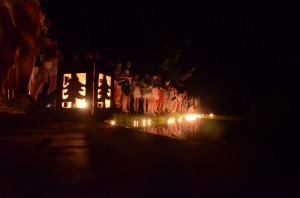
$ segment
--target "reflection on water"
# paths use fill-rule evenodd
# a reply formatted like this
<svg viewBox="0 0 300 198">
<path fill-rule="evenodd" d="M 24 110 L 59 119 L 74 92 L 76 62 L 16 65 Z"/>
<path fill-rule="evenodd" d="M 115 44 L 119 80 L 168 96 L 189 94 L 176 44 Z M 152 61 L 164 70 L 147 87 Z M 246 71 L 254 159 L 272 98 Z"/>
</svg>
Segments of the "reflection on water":
<svg viewBox="0 0 300 198">
<path fill-rule="evenodd" d="M 200 115 L 192 114 L 181 117 L 172 117 L 167 119 L 162 123 L 158 123 L 157 120 L 151 120 L 151 118 L 147 118 L 137 119 L 133 121 L 132 125 L 126 127 L 134 128 L 148 133 L 174 138 L 186 140 L 190 137 L 201 134 L 203 135 L 202 127 L 208 125 L 202 120 Z M 203 129 L 207 128 L 208 127 L 204 127 Z M 212 132 L 211 130 L 210 133 Z"/>
<path fill-rule="evenodd" d="M 153 117 L 137 116 L 119 117 L 116 122 L 118 124 L 125 126 L 129 128 L 133 128 L 141 131 L 157 135 L 184 140 L 200 142 L 208 140 L 211 141 L 219 140 L 224 130 L 224 126 L 222 127 L 213 114 L 206 114 L 208 115 L 200 114 L 189 114 L 185 115 L 176 115 L 168 117 L 164 116 Z M 120 122 L 121 120 L 127 120 L 124 122 Z M 111 120 L 111 124 L 116 123 Z"/>
<path fill-rule="evenodd" d="M 200 120 L 190 121 L 183 120 L 181 121 L 176 121 L 163 125 L 156 126 L 154 125 L 147 125 L 139 128 L 143 131 L 154 134 L 158 135 L 167 136 L 172 138 L 183 139 L 187 139 L 187 137 L 193 134 L 196 134 L 200 132 L 200 128 L 201 122 Z"/>
</svg>

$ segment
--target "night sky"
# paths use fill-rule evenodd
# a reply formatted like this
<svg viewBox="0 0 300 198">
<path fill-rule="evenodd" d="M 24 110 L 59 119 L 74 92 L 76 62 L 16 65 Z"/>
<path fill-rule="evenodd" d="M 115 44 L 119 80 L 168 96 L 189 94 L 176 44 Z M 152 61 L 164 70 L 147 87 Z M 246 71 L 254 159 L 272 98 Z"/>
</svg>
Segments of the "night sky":
<svg viewBox="0 0 300 198">
<path fill-rule="evenodd" d="M 125 61 L 130 58 L 133 62 L 133 67 L 143 67 L 143 46 L 145 42 L 154 42 L 159 39 L 173 39 L 182 52 L 182 65 L 187 68 L 196 67 L 196 71 L 193 78 L 188 81 L 187 85 L 191 92 L 205 96 L 205 92 L 209 95 L 209 88 L 227 85 L 229 89 L 242 94 L 246 97 L 256 96 L 278 85 L 296 81 L 299 62 L 300 17 L 296 5 L 289 5 L 274 1 L 254 2 L 248 3 L 236 1 L 174 1 L 157 2 L 153 1 L 124 1 L 120 2 L 98 1 L 88 1 L 90 2 L 60 0 L 58 4 L 56 1 L 41 1 L 43 7 L 52 22 L 50 35 L 58 40 L 65 54 L 82 53 L 99 50 L 102 58 L 111 61 Z M 201 86 L 192 86 L 196 84 Z"/>
</svg>

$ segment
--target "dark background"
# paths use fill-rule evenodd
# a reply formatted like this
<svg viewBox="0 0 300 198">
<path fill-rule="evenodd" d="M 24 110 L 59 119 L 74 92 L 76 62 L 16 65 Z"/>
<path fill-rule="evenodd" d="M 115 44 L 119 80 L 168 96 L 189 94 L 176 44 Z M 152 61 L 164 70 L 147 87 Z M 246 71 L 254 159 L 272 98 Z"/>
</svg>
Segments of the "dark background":
<svg viewBox="0 0 300 198">
<path fill-rule="evenodd" d="M 299 48 L 299 15 L 297 11 L 298 5 L 273 1 L 256 2 L 220 1 L 167 1 L 163 2 L 147 1 L 111 1 L 91 1 L 87 2 L 62 0 L 58 2 L 54 1 L 40 1 L 52 23 L 50 35 L 57 39 L 65 55 L 70 56 L 77 53 L 82 54 L 99 50 L 102 60 L 115 62 L 120 61 L 124 62 L 130 58 L 133 63 L 133 68 L 137 71 L 147 70 L 143 58 L 145 54 L 144 47 L 158 40 L 172 39 L 182 52 L 181 65 L 187 69 L 194 67 L 197 68 L 192 78 L 187 81 L 185 88 L 193 95 L 198 95 L 212 106 L 219 106 L 224 103 L 239 104 L 228 108 L 234 110 L 245 108 L 241 111 L 249 111 L 250 106 L 259 98 L 273 89 L 286 84 L 294 84 L 298 82 Z"/>
</svg>

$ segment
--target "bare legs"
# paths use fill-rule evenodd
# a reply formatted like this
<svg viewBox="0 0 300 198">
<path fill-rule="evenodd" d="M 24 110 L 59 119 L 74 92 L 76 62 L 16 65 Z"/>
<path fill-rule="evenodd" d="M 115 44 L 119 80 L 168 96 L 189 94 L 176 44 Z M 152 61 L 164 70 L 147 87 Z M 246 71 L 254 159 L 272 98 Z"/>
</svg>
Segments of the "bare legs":
<svg viewBox="0 0 300 198">
<path fill-rule="evenodd" d="M 117 107 L 121 101 L 121 97 L 122 93 L 121 86 L 119 86 L 116 82 L 114 85 L 114 102 Z"/>
<path fill-rule="evenodd" d="M 43 71 L 43 72 L 41 76 L 37 78 L 36 77 L 32 77 L 32 80 L 30 88 L 30 94 L 32 98 L 36 100 L 44 83 L 46 80 L 49 72 L 49 68 L 45 68 L 44 66 Z"/>
<path fill-rule="evenodd" d="M 131 97 L 129 93 L 128 97 L 125 93 L 122 93 L 122 98 L 121 96 L 122 104 L 122 111 L 128 113 L 129 112 L 128 107 L 129 98 Z"/>
<path fill-rule="evenodd" d="M 148 108 L 150 100 L 149 98 L 143 98 L 143 112 L 144 114 L 148 114 L 148 112 L 149 106 Z"/>
<path fill-rule="evenodd" d="M 48 90 L 47 93 L 48 94 L 50 94 L 56 90 L 57 86 L 57 76 L 55 75 L 51 75 L 50 77 Z"/>
<path fill-rule="evenodd" d="M 140 97 L 134 97 L 134 102 L 133 107 L 134 105 L 134 110 L 137 114 L 139 111 L 139 105 Z"/>
<path fill-rule="evenodd" d="M 11 16 L 13 23 L 15 27 L 18 31 L 20 39 L 19 46 L 19 53 L 18 57 L 15 62 L 16 70 L 16 97 L 20 99 L 28 96 L 28 86 L 37 53 L 38 53 L 40 25 L 39 26 L 40 10 L 39 5 L 36 3 L 28 1 L 20 3 L 13 7 L 11 11 Z"/>
<path fill-rule="evenodd" d="M 1 7 L 0 10 L 0 75 L 1 81 L 0 79 L 1 89 L 1 95 L 0 97 L 6 97 L 7 91 L 7 76 L 10 64 L 18 45 L 18 34 L 14 26 L 10 16 L 9 11 L 7 8 Z"/>
</svg>

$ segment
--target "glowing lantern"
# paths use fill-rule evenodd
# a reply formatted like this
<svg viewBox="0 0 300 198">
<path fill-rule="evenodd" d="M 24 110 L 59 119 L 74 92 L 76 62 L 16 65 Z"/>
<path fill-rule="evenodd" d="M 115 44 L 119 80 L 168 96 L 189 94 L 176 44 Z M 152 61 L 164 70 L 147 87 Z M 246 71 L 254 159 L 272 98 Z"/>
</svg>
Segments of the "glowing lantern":
<svg viewBox="0 0 300 198">
<path fill-rule="evenodd" d="M 86 92 L 86 73 L 76 73 L 70 74 L 72 73 L 65 73 L 67 74 L 63 74 L 62 96 L 62 100 L 61 107 L 64 108 L 85 108 L 87 107 L 86 98 L 85 100 Z"/>
<path fill-rule="evenodd" d="M 93 111 L 92 113 L 95 117 L 105 119 L 112 118 L 113 116 L 113 108 L 112 108 L 114 96 L 113 98 L 113 72 L 114 72 L 112 67 L 109 68 L 100 64 L 96 64 L 95 70 L 94 71 L 95 75 L 94 86 L 94 94 L 93 107 Z"/>
<path fill-rule="evenodd" d="M 110 119 L 113 117 L 112 113 L 113 88 L 112 90 L 113 80 L 113 68 L 107 68 L 103 65 L 99 64 L 99 60 L 89 58 L 87 59 L 78 59 L 67 62 L 63 65 L 59 67 L 58 76 L 58 88 L 59 92 L 57 100 L 57 107 L 59 111 L 63 113 L 69 113 L 68 116 L 75 116 L 79 114 L 84 116 L 89 115 L 95 118 Z"/>
<path fill-rule="evenodd" d="M 99 73 L 98 76 L 98 83 L 97 90 L 98 88 L 97 95 L 97 108 L 110 108 L 112 103 L 111 104 L 112 96 L 112 76 L 106 75 L 102 73 Z"/>
</svg>

